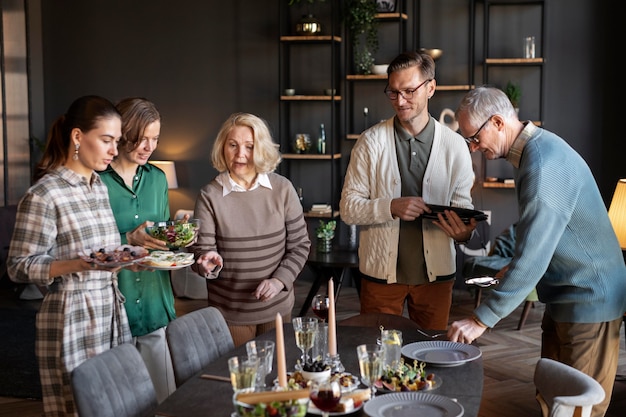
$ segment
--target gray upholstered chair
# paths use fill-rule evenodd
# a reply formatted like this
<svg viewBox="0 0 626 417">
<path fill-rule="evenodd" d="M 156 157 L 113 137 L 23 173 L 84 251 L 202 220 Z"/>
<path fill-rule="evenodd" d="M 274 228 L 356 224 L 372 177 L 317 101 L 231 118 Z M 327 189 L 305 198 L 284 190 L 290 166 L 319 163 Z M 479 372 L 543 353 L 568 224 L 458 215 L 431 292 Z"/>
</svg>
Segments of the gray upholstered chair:
<svg viewBox="0 0 626 417">
<path fill-rule="evenodd" d="M 170 322 L 166 329 L 166 335 L 171 355 L 175 379 L 177 387 L 181 385 L 211 362 L 234 348 L 234 343 L 226 322 L 219 310 L 214 307 L 206 307 L 181 316 Z"/>
<path fill-rule="evenodd" d="M 133 344 L 123 344 L 106 351 L 87 360 L 74 369 L 71 375 L 71 384 L 78 413 L 82 417 L 136 417 L 153 416 L 158 403 L 155 390 L 147 369 L 140 354 Z"/>
<path fill-rule="evenodd" d="M 542 408 L 542 417 L 570 417 L 574 416 L 587 417 L 591 415 L 592 406 L 602 402 L 605 397 L 605 393 L 602 387 L 596 380 L 584 373 L 566 364 L 546 358 L 540 358 L 536 365 L 534 376 L 534 383 L 537 389 L 537 400 Z"/>
</svg>

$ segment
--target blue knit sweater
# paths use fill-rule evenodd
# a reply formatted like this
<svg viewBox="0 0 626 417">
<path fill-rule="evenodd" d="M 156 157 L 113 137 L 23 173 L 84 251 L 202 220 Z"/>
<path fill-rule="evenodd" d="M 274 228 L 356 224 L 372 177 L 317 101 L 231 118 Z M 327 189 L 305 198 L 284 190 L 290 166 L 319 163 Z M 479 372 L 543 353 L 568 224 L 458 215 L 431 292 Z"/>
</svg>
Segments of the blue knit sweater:
<svg viewBox="0 0 626 417">
<path fill-rule="evenodd" d="M 511 148 L 521 149 L 521 155 L 516 156 L 509 153 L 508 159 L 515 167 L 515 180 L 519 211 L 515 255 L 501 283 L 474 312 L 481 321 L 491 327 L 514 310 L 536 285 L 540 301 L 546 303 L 546 310 L 554 320 L 561 322 L 594 323 L 610 321 L 621 317 L 626 310 L 626 269 L 622 253 L 592 173 L 583 158 L 562 139 L 549 131 L 528 124 Z"/>
</svg>

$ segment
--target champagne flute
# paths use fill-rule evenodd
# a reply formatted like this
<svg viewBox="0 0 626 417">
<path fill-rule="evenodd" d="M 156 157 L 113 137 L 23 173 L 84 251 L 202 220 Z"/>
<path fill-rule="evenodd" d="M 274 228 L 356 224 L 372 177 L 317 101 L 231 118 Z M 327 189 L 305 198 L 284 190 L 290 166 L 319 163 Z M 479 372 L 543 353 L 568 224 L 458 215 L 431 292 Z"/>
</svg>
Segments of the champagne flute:
<svg viewBox="0 0 626 417">
<path fill-rule="evenodd" d="M 373 398 L 376 392 L 375 382 L 382 377 L 383 371 L 383 361 L 384 351 L 382 347 L 376 344 L 362 344 L 357 347 L 357 354 L 361 376 L 361 381 L 371 389 L 371 397 Z"/>
<path fill-rule="evenodd" d="M 317 330 L 318 319 L 314 317 L 297 317 L 292 319 L 295 336 L 296 346 L 302 351 L 301 362 L 301 366 L 308 364 L 310 357 L 308 353 L 311 348 L 313 347 Z"/>
<path fill-rule="evenodd" d="M 320 318 L 322 322 L 326 322 L 328 318 L 329 303 L 329 299 L 327 295 L 322 294 L 318 294 L 314 296 L 311 304 L 312 310 L 316 316 Z"/>
<path fill-rule="evenodd" d="M 322 417 L 328 417 L 330 411 L 333 411 L 339 403 L 341 399 L 341 386 L 337 380 L 326 379 L 322 381 L 314 381 L 311 385 L 309 398 L 318 409 L 322 411 Z"/>
</svg>

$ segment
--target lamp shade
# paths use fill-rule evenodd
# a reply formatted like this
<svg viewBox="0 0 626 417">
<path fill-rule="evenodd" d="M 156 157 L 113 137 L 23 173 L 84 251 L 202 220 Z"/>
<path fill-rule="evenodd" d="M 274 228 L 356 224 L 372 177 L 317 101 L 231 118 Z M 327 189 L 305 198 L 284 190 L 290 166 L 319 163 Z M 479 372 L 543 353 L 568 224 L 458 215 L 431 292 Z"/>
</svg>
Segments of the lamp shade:
<svg viewBox="0 0 626 417">
<path fill-rule="evenodd" d="M 168 185 L 168 189 L 174 189 L 178 188 L 178 185 L 176 172 L 175 165 L 174 161 L 150 161 L 150 163 L 156 166 L 165 172 L 167 180 Z"/>
<path fill-rule="evenodd" d="M 616 234 L 622 250 L 626 250 L 626 179 L 620 179 L 617 184 L 611 203 L 608 214 L 613 227 Z"/>
</svg>

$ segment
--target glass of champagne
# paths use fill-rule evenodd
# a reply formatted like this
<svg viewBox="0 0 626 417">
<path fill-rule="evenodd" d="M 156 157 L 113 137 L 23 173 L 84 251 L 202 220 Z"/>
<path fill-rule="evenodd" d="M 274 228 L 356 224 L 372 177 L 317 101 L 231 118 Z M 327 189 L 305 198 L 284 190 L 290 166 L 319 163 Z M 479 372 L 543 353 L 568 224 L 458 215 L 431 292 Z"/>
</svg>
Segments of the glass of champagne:
<svg viewBox="0 0 626 417">
<path fill-rule="evenodd" d="M 256 378 L 259 366 L 259 358 L 256 356 L 235 356 L 228 359 L 228 363 L 232 387 L 235 393 L 254 391 L 256 383 Z"/>
<path fill-rule="evenodd" d="M 312 310 L 316 316 L 320 318 L 322 322 L 326 322 L 328 320 L 329 300 L 328 296 L 323 294 L 318 294 L 314 296 L 311 304 Z"/>
<path fill-rule="evenodd" d="M 322 411 L 322 417 L 328 417 L 331 410 L 332 412 L 339 403 L 341 399 L 341 387 L 338 380 L 327 379 L 322 381 L 314 381 L 311 385 L 309 398 L 318 409 Z"/>
<path fill-rule="evenodd" d="M 292 319 L 293 329 L 294 327 L 296 346 L 302 351 L 301 362 L 302 367 L 310 362 L 310 357 L 308 353 L 313 347 L 318 324 L 318 319 L 314 317 L 297 317 Z"/>
<path fill-rule="evenodd" d="M 376 392 L 375 382 L 381 378 L 383 373 L 383 360 L 384 352 L 382 346 L 375 344 L 364 344 L 357 346 L 357 354 L 361 376 L 361 381 L 371 389 L 371 397 L 373 398 Z"/>
</svg>

